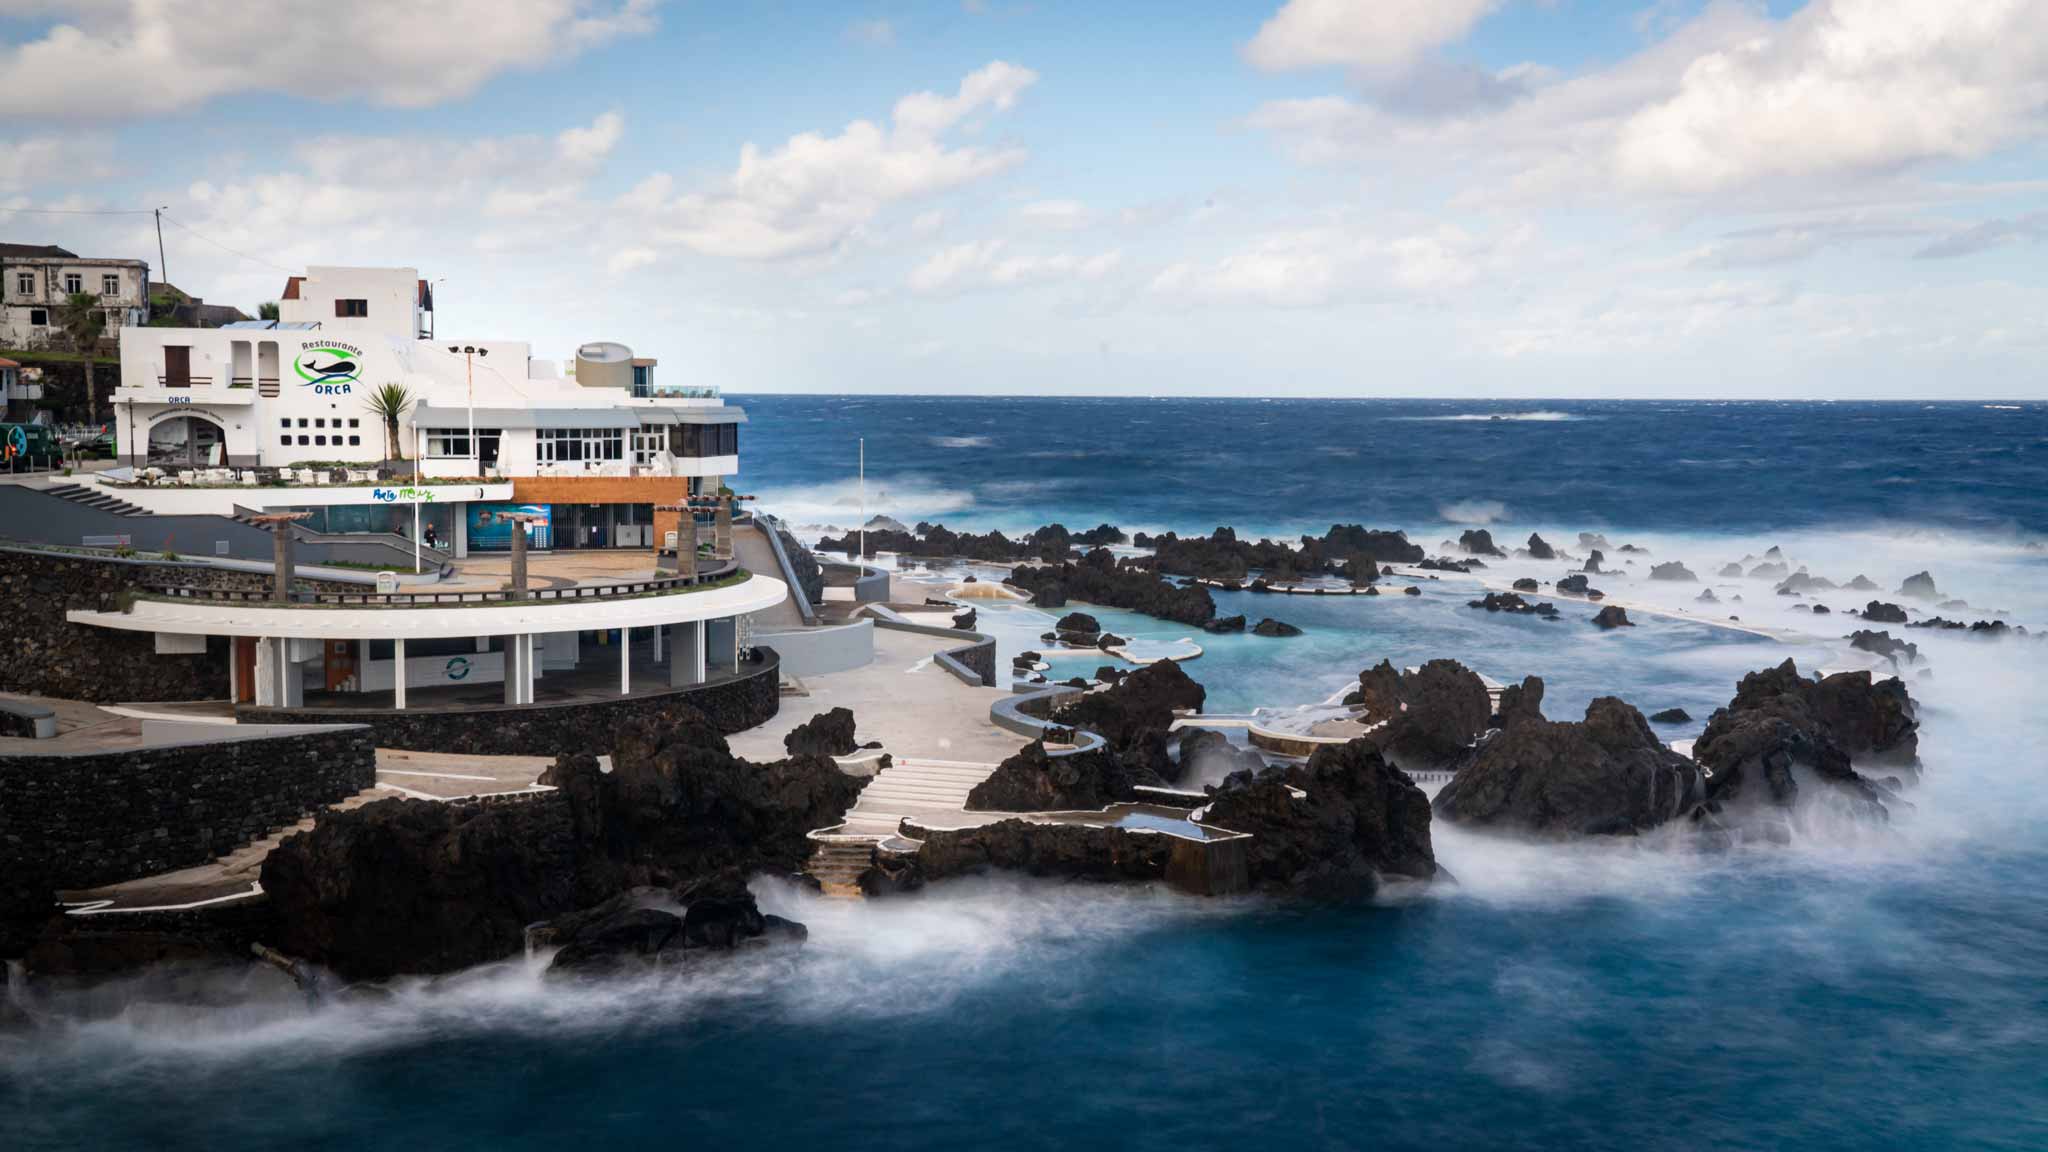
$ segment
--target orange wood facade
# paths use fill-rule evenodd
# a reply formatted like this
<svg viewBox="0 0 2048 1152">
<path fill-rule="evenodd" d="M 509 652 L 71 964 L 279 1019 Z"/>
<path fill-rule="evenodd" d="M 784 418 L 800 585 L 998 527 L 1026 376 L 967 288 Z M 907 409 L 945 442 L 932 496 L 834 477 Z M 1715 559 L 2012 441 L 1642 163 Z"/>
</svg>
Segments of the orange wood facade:
<svg viewBox="0 0 2048 1152">
<path fill-rule="evenodd" d="M 683 477 L 515 477 L 512 482 L 514 500 L 519 503 L 546 504 L 677 504 L 688 496 L 690 480 Z M 652 523 L 656 544 L 666 539 L 666 533 L 679 530 L 679 513 L 655 511 Z M 701 484 L 713 492 L 721 482 L 720 477 L 704 477 Z"/>
</svg>

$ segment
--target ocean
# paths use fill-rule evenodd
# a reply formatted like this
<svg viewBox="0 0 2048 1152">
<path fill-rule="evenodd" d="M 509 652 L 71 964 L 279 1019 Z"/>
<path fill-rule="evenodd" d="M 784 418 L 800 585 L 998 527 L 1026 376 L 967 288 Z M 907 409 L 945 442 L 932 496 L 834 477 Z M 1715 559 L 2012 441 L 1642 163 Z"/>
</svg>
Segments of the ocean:
<svg viewBox="0 0 2048 1152">
<path fill-rule="evenodd" d="M 762 904 L 810 926 L 802 952 L 697 975 L 560 986 L 519 960 L 343 1003 L 308 1004 L 266 969 L 228 980 L 156 973 L 37 1005 L 59 1021 L 37 1034 L 0 1034 L 0 1107 L 7 1148 L 538 1148 L 618 1140 L 753 1147 L 1867 1149 L 2048 1148 L 2048 770 L 2048 643 L 1913 630 L 1933 675 L 1913 678 L 1926 776 L 1886 827 L 1812 819 L 1790 845 L 1704 855 L 1669 837 L 1540 844 L 1435 826 L 1437 856 L 1457 881 L 1355 907 L 1309 907 L 999 877 L 948 883 L 911 898 L 852 905 L 761 880 Z M 1718 569 L 1771 547 L 1838 583 L 1864 573 L 1888 592 L 1922 569 L 1967 606 L 1942 613 L 2048 628 L 2048 405 L 964 399 L 746 396 L 739 489 L 812 534 L 858 524 L 857 441 L 867 441 L 867 511 L 979 530 L 1113 522 L 1129 530 L 1291 535 L 1341 522 L 1404 530 L 1428 548 L 1480 525 L 1509 547 L 1535 532 L 1573 552 L 1581 530 L 1685 562 L 1722 596 L 1712 609 L 1632 568 L 1594 581 L 1630 605 L 1638 627 L 1604 634 L 1573 604 L 1556 623 L 1472 611 L 1477 581 L 1446 576 L 1418 597 L 1298 598 L 1219 594 L 1219 609 L 1299 624 L 1301 638 L 1215 637 L 1112 610 L 1094 614 L 1147 645 L 1201 644 L 1187 671 L 1210 689 L 1210 712 L 1299 709 L 1340 689 L 1368 664 L 1452 656 L 1501 681 L 1543 675 L 1549 716 L 1572 719 L 1596 695 L 1691 712 L 1691 736 L 1743 673 L 1793 657 L 1803 669 L 1863 666 L 1841 640 L 1865 594 L 1827 592 L 1828 618 Z M 1028 608 L 983 608 L 1007 655 L 1028 645 L 1051 617 Z"/>
</svg>

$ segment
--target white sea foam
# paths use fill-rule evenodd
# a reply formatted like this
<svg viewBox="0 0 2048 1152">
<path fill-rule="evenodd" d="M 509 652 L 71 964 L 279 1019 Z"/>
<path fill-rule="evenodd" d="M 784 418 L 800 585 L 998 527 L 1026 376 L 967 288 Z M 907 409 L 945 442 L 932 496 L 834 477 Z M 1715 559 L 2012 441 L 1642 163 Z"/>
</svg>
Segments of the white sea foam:
<svg viewBox="0 0 2048 1152">
<path fill-rule="evenodd" d="M 866 508 L 869 515 L 887 514 L 907 523 L 960 512 L 973 507 L 976 499 L 971 491 L 951 486 L 935 478 L 914 473 L 880 477 L 871 473 L 867 480 Z M 758 506 L 790 523 L 859 523 L 862 500 L 858 476 L 850 473 L 840 481 L 762 490 L 757 494 Z"/>
<path fill-rule="evenodd" d="M 1439 506 L 1438 512 L 1448 524 L 1490 525 L 1506 517 L 1508 508 L 1501 501 L 1480 499 L 1460 501 Z"/>
<path fill-rule="evenodd" d="M 992 438 L 985 435 L 967 435 L 963 436 L 939 436 L 930 438 L 930 443 L 941 448 L 958 449 L 987 448 L 993 445 Z"/>
<path fill-rule="evenodd" d="M 1520 412 L 1485 413 L 1467 413 L 1440 415 L 1390 417 L 1394 420 L 1416 422 L 1536 422 L 1540 423 L 1577 421 L 1585 418 L 1576 414 L 1552 410 L 1535 410 Z"/>
</svg>

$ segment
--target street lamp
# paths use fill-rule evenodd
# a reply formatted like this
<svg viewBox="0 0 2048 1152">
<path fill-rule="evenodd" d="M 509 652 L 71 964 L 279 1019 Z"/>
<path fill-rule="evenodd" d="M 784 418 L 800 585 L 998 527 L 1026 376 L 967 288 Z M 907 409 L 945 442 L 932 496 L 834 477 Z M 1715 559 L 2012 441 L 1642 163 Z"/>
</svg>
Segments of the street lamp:
<svg viewBox="0 0 2048 1152">
<path fill-rule="evenodd" d="M 474 415 L 473 356 L 484 356 L 488 354 L 486 348 L 474 345 L 452 345 L 447 348 L 452 355 L 457 353 L 465 355 L 466 379 L 468 394 L 469 442 L 473 462 L 472 475 L 481 477 L 480 446 L 477 442 Z"/>
</svg>

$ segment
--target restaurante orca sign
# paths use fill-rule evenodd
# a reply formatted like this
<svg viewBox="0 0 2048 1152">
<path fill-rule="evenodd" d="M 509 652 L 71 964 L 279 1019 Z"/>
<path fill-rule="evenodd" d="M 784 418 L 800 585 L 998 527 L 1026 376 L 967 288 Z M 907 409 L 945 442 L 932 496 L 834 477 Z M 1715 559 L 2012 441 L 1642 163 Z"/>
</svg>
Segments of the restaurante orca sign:
<svg viewBox="0 0 2048 1152">
<path fill-rule="evenodd" d="M 326 395 L 352 394 L 352 385 L 360 379 L 362 350 L 337 340 L 305 343 L 293 366 L 303 385 L 312 388 L 315 393 Z"/>
</svg>

